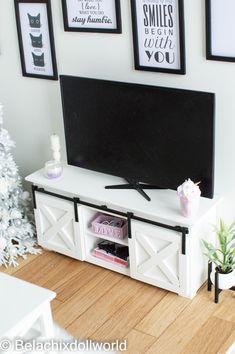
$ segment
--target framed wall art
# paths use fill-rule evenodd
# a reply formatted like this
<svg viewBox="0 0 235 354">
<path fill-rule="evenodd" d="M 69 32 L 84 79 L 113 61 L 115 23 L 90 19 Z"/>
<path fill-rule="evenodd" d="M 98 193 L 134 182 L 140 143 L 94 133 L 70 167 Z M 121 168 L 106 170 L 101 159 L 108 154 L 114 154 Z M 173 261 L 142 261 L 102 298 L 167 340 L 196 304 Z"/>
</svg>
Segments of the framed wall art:
<svg viewBox="0 0 235 354">
<path fill-rule="evenodd" d="M 64 23 L 64 27 L 65 31 L 92 32 L 117 33 L 121 33 L 121 19 L 120 0 L 62 0 L 63 15 Z"/>
<path fill-rule="evenodd" d="M 211 60 L 215 60 L 235 62 L 235 23 L 234 19 L 235 13 L 235 0 L 206 0 L 206 55 L 207 59 Z"/>
<path fill-rule="evenodd" d="M 15 0 L 15 11 L 18 36 L 22 70 L 23 76 L 46 79 L 57 80 L 58 78 L 54 42 L 51 8 L 50 0 L 36 0 L 32 1 L 26 0 Z"/>
<path fill-rule="evenodd" d="M 140 70 L 180 74 L 185 74 L 185 51 L 184 28 L 184 13 L 183 0 L 131 0 L 132 19 L 133 33 L 134 49 L 135 69 Z"/>
</svg>

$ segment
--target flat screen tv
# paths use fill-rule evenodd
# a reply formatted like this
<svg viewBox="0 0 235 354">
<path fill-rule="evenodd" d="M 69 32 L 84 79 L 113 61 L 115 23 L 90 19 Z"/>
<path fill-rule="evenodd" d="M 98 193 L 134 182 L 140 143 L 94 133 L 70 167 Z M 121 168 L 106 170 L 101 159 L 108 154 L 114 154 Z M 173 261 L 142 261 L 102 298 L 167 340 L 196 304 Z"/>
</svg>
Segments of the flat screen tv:
<svg viewBox="0 0 235 354">
<path fill-rule="evenodd" d="M 131 184 L 138 182 L 149 184 L 149 188 L 176 189 L 185 179 L 189 178 L 195 182 L 200 182 L 200 188 L 204 197 L 213 198 L 214 152 L 214 123 L 215 95 L 211 93 L 188 90 L 168 88 L 79 77 L 67 76 L 61 76 L 60 79 L 67 153 L 68 164 L 124 178 Z"/>
</svg>

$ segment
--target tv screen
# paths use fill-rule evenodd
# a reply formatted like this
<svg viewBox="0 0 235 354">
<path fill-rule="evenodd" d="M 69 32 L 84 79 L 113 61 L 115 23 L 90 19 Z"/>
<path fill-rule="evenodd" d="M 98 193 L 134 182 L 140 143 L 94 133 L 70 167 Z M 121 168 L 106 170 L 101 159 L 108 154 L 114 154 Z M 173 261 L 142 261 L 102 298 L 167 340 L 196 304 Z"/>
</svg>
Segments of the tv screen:
<svg viewBox="0 0 235 354">
<path fill-rule="evenodd" d="M 137 181 L 154 185 L 160 188 L 175 189 L 187 178 L 200 183 L 200 188 L 203 196 L 213 198 L 214 142 L 214 117 L 215 95 L 211 93 L 151 86 L 138 84 L 109 81 L 69 76 L 61 76 L 60 79 L 67 153 L 68 164 Z"/>
</svg>

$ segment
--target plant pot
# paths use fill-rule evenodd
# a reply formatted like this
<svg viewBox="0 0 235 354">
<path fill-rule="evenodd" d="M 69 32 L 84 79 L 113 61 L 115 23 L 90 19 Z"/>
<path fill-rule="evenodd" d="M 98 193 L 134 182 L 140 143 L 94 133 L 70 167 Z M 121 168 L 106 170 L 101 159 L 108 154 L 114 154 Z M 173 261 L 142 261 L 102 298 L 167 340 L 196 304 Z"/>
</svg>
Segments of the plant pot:
<svg viewBox="0 0 235 354">
<path fill-rule="evenodd" d="M 218 285 L 219 289 L 228 289 L 235 285 L 235 272 L 233 271 L 229 272 L 231 273 L 222 273 L 218 272 Z M 211 281 L 214 285 L 215 283 L 215 269 L 211 272 L 210 277 Z"/>
</svg>

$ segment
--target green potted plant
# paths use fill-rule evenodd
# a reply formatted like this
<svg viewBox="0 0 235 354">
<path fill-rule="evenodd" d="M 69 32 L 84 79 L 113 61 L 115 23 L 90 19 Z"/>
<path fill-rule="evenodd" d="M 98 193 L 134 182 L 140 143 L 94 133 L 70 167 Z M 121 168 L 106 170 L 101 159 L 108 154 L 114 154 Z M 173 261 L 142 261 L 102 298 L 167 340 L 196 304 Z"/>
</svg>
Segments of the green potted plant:
<svg viewBox="0 0 235 354">
<path fill-rule="evenodd" d="M 235 277 L 234 273 L 235 265 L 235 221 L 229 226 L 226 225 L 222 219 L 221 219 L 218 227 L 215 226 L 215 230 L 217 237 L 217 247 L 207 241 L 203 240 L 204 248 L 205 246 L 205 254 L 210 262 L 212 262 L 215 266 L 215 268 L 211 274 L 211 280 L 214 284 L 215 274 L 215 269 L 218 273 L 219 277 L 219 289 L 228 289 L 235 284 Z"/>
</svg>

